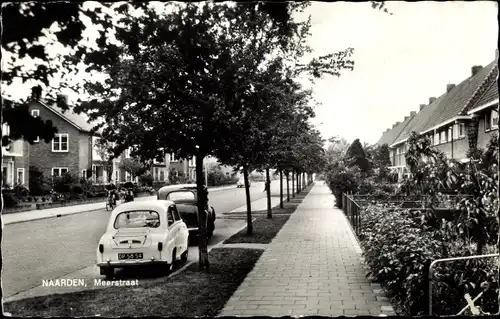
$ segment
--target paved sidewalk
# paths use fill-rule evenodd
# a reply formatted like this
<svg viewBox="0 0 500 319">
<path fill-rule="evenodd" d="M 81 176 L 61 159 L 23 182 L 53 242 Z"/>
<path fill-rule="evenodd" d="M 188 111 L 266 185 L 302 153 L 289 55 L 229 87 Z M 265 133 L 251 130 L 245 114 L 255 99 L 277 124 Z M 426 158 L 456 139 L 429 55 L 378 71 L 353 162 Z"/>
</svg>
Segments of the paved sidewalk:
<svg viewBox="0 0 500 319">
<path fill-rule="evenodd" d="M 351 316 L 362 315 L 379 315 L 386 311 L 391 314 L 388 301 L 378 301 L 371 283 L 365 276 L 366 272 L 361 261 L 361 252 L 346 218 L 341 210 L 334 208 L 334 199 L 325 183 L 316 183 L 307 196 L 264 252 L 255 266 L 221 312 L 220 316 L 234 316 L 239 315 L 248 316 L 263 315 L 272 316 L 295 315 Z"/>
<path fill-rule="evenodd" d="M 105 199 L 101 202 L 67 206 L 22 212 L 2 214 L 2 221 L 3 225 L 29 221 L 42 219 L 51 218 L 97 210 L 102 210 L 106 208 Z M 236 188 L 236 185 L 232 185 L 228 186 L 209 188 L 209 193 L 229 189 Z M 138 197 L 134 200 L 139 201 L 157 199 L 156 195 L 152 196 Z"/>
</svg>

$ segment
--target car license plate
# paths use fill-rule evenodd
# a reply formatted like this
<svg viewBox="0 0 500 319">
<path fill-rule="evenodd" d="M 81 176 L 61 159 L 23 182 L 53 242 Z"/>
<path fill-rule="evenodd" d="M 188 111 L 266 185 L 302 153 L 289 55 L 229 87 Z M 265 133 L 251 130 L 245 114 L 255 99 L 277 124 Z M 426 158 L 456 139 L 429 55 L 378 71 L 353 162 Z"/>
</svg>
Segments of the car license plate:
<svg viewBox="0 0 500 319">
<path fill-rule="evenodd" d="M 121 260 L 142 259 L 143 259 L 143 253 L 118 253 L 118 259 Z"/>
</svg>

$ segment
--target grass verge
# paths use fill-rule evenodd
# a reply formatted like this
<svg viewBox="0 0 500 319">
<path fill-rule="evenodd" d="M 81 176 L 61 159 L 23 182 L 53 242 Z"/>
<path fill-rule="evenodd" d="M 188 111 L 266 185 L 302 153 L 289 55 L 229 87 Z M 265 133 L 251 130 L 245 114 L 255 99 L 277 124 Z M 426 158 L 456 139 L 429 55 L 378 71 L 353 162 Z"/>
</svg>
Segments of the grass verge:
<svg viewBox="0 0 500 319">
<path fill-rule="evenodd" d="M 46 317 L 61 316 L 74 317 L 99 315 L 103 317 L 112 317 L 159 316 L 166 317 L 175 316 L 182 317 L 215 316 L 222 310 L 225 304 L 236 290 L 247 275 L 253 268 L 263 251 L 258 249 L 216 248 L 209 252 L 210 266 L 210 273 L 199 272 L 197 262 L 191 265 L 176 276 L 153 283 L 147 283 L 134 287 L 117 287 L 72 293 L 46 296 L 26 299 L 4 304 L 4 311 L 9 313 L 16 317 Z"/>
<path fill-rule="evenodd" d="M 252 212 L 252 216 L 258 216 L 256 220 L 253 223 L 253 231 L 252 235 L 248 236 L 246 227 L 223 242 L 225 244 L 245 243 L 258 244 L 269 244 L 281 229 L 295 211 L 312 187 L 308 187 L 299 194 L 296 194 L 295 199 L 290 198 L 290 202 L 284 202 L 284 208 L 280 208 L 277 205 L 272 211 L 273 215 L 272 219 L 267 219 L 266 210 Z"/>
</svg>

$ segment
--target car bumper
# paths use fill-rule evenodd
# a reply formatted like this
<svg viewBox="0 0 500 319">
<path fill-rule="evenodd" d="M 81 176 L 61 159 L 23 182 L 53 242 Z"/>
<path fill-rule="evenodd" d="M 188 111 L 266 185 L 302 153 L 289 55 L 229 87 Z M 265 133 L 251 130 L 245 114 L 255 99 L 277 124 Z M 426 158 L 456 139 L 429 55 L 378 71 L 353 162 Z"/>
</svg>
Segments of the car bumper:
<svg viewBox="0 0 500 319">
<path fill-rule="evenodd" d="M 114 260 L 116 261 L 110 261 L 97 263 L 97 266 L 101 268 L 113 267 L 114 268 L 121 268 L 134 267 L 150 265 L 164 265 L 168 264 L 168 262 L 163 260 L 144 260 L 122 261 L 118 261 Z"/>
</svg>

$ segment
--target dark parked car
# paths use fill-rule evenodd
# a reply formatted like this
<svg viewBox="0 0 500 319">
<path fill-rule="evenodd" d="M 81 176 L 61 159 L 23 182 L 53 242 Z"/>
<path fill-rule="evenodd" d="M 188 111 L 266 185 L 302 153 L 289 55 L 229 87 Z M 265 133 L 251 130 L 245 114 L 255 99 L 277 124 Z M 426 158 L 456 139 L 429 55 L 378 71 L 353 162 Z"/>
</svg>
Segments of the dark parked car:
<svg viewBox="0 0 500 319">
<path fill-rule="evenodd" d="M 187 225 L 190 236 L 197 236 L 199 231 L 198 222 L 197 195 L 197 191 L 196 184 L 180 184 L 176 185 L 170 185 L 162 187 L 158 191 L 157 200 L 169 200 L 175 203 L 183 221 Z M 214 208 L 208 203 L 207 212 L 207 234 L 209 238 L 212 236 L 215 228 L 215 224 L 216 216 Z"/>
</svg>

